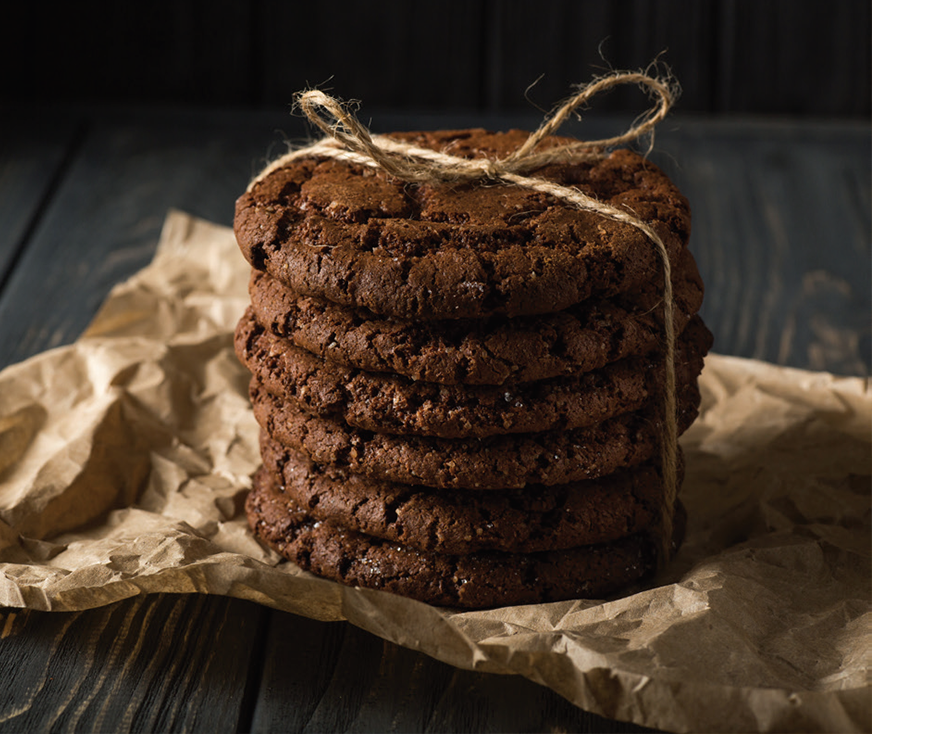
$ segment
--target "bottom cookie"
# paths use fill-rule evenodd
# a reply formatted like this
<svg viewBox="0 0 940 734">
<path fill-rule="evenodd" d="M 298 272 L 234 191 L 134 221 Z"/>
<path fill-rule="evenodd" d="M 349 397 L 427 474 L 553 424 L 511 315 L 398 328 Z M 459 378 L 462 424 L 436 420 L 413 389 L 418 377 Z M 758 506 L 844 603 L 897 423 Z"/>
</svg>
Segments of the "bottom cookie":
<svg viewBox="0 0 940 734">
<path fill-rule="evenodd" d="M 264 466 L 255 475 L 254 488 L 246 500 L 246 512 L 251 529 L 267 545 L 302 568 L 316 575 L 345 584 L 387 591 L 436 605 L 469 609 L 585 598 L 602 598 L 648 577 L 656 568 L 658 543 L 652 535 L 634 534 L 617 541 L 565 550 L 525 554 L 487 551 L 455 556 L 426 552 L 351 531 L 334 524 L 310 518 L 291 501 Z M 678 505 L 673 542 L 677 547 L 684 533 L 684 511 Z"/>
</svg>

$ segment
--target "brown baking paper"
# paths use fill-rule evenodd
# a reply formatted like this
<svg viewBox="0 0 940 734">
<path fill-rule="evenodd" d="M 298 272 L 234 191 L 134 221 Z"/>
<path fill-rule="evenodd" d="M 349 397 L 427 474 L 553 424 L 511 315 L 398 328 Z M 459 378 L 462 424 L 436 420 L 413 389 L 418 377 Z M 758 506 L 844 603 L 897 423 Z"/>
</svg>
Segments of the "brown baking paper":
<svg viewBox="0 0 940 734">
<path fill-rule="evenodd" d="M 654 585 L 619 597 L 456 613 L 377 591 L 347 588 L 306 575 L 258 544 L 248 530 L 241 506 L 258 458 L 257 429 L 247 398 L 247 374 L 232 353 L 232 328 L 247 304 L 247 270 L 229 230 L 176 212 L 169 214 L 154 263 L 114 290 L 87 331 L 75 344 L 44 353 L 0 372 L 0 605 L 41 610 L 82 610 L 150 591 L 231 595 L 321 620 L 347 620 L 379 636 L 462 668 L 520 674 L 550 687 L 579 706 L 605 716 L 669 730 L 866 730 L 871 728 L 871 386 L 869 380 L 839 378 L 715 355 L 709 356 L 702 379 L 703 414 L 682 440 L 688 464 L 683 494 L 690 518 L 686 544 Z"/>
</svg>

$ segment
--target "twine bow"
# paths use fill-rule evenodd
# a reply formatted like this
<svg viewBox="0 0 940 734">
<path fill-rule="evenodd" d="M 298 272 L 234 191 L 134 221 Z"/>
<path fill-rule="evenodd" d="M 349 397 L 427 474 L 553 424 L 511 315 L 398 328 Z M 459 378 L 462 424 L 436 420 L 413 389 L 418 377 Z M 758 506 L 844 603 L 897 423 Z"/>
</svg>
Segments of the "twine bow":
<svg viewBox="0 0 940 734">
<path fill-rule="evenodd" d="M 663 435 L 661 440 L 664 489 L 664 506 L 661 514 L 662 530 L 661 563 L 671 555 L 675 498 L 677 494 L 677 434 L 675 380 L 675 341 L 673 292 L 670 263 L 665 245 L 652 227 L 629 212 L 602 202 L 575 189 L 525 174 L 552 163 L 572 163 L 602 159 L 606 154 L 605 149 L 624 145 L 646 135 L 652 136 L 655 126 L 665 118 L 678 93 L 669 79 L 656 78 L 642 72 L 614 72 L 594 80 L 560 105 L 520 147 L 505 157 L 469 159 L 451 155 L 370 133 L 343 103 L 319 90 L 310 90 L 297 94 L 295 102 L 307 119 L 327 136 L 313 144 L 290 152 L 266 167 L 249 185 L 249 189 L 273 171 L 294 160 L 320 156 L 382 170 L 400 180 L 418 184 L 470 183 L 479 181 L 502 182 L 549 194 L 578 207 L 637 228 L 653 242 L 663 263 L 664 277 L 663 285 L 665 364 Z M 539 149 L 539 144 L 558 130 L 563 122 L 597 93 L 625 84 L 639 85 L 658 100 L 658 104 L 642 116 L 624 133 L 606 139 L 570 142 Z"/>
</svg>

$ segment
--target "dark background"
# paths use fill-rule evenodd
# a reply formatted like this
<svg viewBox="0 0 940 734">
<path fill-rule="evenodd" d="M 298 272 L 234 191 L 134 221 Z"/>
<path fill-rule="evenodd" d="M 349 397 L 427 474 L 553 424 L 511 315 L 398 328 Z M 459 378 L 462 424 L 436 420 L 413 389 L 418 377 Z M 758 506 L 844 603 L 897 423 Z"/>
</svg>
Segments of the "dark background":
<svg viewBox="0 0 940 734">
<path fill-rule="evenodd" d="M 308 86 L 324 86 L 343 99 L 362 99 L 366 110 L 477 112 L 506 112 L 551 107 L 575 85 L 608 68 L 642 69 L 661 53 L 684 89 L 677 111 L 717 115 L 742 114 L 865 119 L 871 117 L 871 3 L 841 0 L 417 0 L 361 1 L 163 0 L 159 2 L 108 1 L 91 3 L 6 3 L 0 57 L 4 70 L 4 105 L 25 103 L 71 107 L 92 104 L 176 105 L 262 109 L 289 108 L 292 93 Z M 630 101 L 617 92 L 592 104 L 598 110 L 621 108 Z"/>
<path fill-rule="evenodd" d="M 940 126 L 940 67 L 936 30 L 940 25 L 940 4 L 931 0 L 465 0 L 308 0 L 166 0 L 154 2 L 103 1 L 94 3 L 8 3 L 4 9 L 0 48 L 4 82 L 0 111 L 41 110 L 46 117 L 113 105 L 284 111 L 286 127 L 299 131 L 299 121 L 287 117 L 294 91 L 319 85 L 341 98 L 362 100 L 360 114 L 367 122 L 386 113 L 442 112 L 469 116 L 525 112 L 534 120 L 579 84 L 609 68 L 642 69 L 660 54 L 683 86 L 674 115 L 770 117 L 781 120 L 876 120 L 873 157 L 875 304 L 884 310 L 885 336 L 875 349 L 875 375 L 928 376 L 940 374 L 940 340 L 923 338 L 928 314 L 940 312 L 940 292 L 933 283 L 940 261 L 931 214 L 940 180 Z M 635 91 L 620 90 L 593 100 L 590 116 L 645 109 L 647 102 Z"/>
</svg>

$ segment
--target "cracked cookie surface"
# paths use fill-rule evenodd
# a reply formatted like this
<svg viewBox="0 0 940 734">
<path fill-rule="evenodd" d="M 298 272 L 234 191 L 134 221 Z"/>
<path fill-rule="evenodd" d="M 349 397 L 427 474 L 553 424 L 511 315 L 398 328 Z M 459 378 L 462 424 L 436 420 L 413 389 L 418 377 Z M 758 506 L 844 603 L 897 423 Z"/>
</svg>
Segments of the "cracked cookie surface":
<svg viewBox="0 0 940 734">
<path fill-rule="evenodd" d="M 598 424 L 579 429 L 493 436 L 482 439 L 452 439 L 384 434 L 353 428 L 343 422 L 313 415 L 295 403 L 265 392 L 254 378 L 249 389 L 256 420 L 270 435 L 285 445 L 302 451 L 316 463 L 341 467 L 353 472 L 390 481 L 435 487 L 491 490 L 524 486 L 528 484 L 557 484 L 602 476 L 624 466 L 635 466 L 651 458 L 657 450 L 660 429 L 653 410 L 620 415 Z M 680 433 L 689 426 L 697 414 L 699 395 L 696 383 L 681 386 L 677 394 L 677 415 Z"/>
<path fill-rule="evenodd" d="M 319 358 L 264 329 L 248 309 L 235 330 L 236 354 L 266 391 L 297 402 L 313 414 L 335 418 L 360 429 L 385 433 L 453 438 L 480 438 L 495 435 L 581 428 L 642 407 L 648 400 L 658 361 L 654 356 L 623 359 L 579 376 L 500 386 L 459 386 L 416 381 L 404 377 L 349 368 Z M 679 340 L 676 362 L 679 382 L 695 381 L 711 336 L 697 317 Z"/>
<path fill-rule="evenodd" d="M 563 311 L 530 317 L 419 321 L 379 317 L 367 310 L 342 307 L 323 298 L 298 294 L 265 273 L 253 271 L 248 289 L 256 317 L 268 330 L 327 360 L 366 370 L 398 374 L 416 380 L 448 384 L 507 384 L 582 374 L 628 356 L 647 354 L 659 349 L 661 338 L 660 313 L 661 293 L 649 285 L 628 296 L 588 300 Z M 703 285 L 691 252 L 684 249 L 678 269 L 674 273 L 676 334 L 681 333 L 702 304 Z"/>
<path fill-rule="evenodd" d="M 333 467 L 316 465 L 300 452 L 287 448 L 262 432 L 261 441 L 262 459 L 273 480 L 311 518 L 332 523 L 376 537 L 433 552 L 463 554 L 483 550 L 529 553 L 611 541 L 650 528 L 658 521 L 662 494 L 662 476 L 654 461 L 630 470 L 620 470 L 599 479 L 552 486 L 529 486 L 523 489 L 486 492 L 430 489 L 372 479 Z"/>
<path fill-rule="evenodd" d="M 512 316 L 560 311 L 593 296 L 608 297 L 644 283 L 662 267 L 654 245 L 638 229 L 576 208 L 551 196 L 518 186 L 498 185 L 409 185 L 374 170 L 329 159 L 308 158 L 290 162 L 259 181 L 237 200 L 234 221 L 235 236 L 246 260 L 299 293 L 319 296 L 346 306 L 366 308 L 378 315 L 417 319 L 478 318 L 497 314 Z M 577 189 L 608 204 L 622 208 L 649 224 L 662 239 L 675 269 L 688 241 L 690 226 L 688 202 L 657 167 L 632 151 L 618 150 L 597 162 L 549 165 L 528 174 Z M 463 157 L 504 156 L 519 147 L 528 135 L 521 131 L 491 133 L 480 129 L 396 134 L 397 138 Z"/>
</svg>

